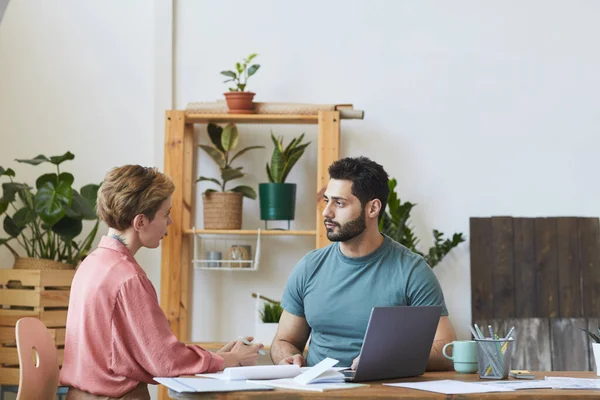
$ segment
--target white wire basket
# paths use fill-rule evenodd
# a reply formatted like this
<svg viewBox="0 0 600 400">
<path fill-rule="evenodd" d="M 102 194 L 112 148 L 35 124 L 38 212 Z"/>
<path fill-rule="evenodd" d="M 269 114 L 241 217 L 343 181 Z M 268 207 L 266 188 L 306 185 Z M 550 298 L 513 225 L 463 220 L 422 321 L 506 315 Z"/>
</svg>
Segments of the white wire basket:
<svg viewBox="0 0 600 400">
<path fill-rule="evenodd" d="M 238 235 L 229 233 L 225 234 L 194 234 L 194 257 L 192 261 L 195 270 L 226 271 L 254 271 L 258 270 L 260 257 L 261 231 L 259 228 L 256 237 L 244 235 Z"/>
</svg>

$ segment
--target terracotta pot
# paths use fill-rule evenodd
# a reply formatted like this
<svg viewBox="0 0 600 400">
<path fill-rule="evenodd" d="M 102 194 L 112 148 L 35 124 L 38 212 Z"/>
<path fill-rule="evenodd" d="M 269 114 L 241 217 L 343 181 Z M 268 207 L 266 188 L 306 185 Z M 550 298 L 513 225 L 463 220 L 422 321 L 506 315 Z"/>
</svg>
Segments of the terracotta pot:
<svg viewBox="0 0 600 400">
<path fill-rule="evenodd" d="M 253 99 L 256 93 L 250 92 L 228 92 L 224 93 L 226 100 L 228 108 L 228 113 L 237 114 L 250 114 L 254 113 L 254 108 Z"/>
</svg>

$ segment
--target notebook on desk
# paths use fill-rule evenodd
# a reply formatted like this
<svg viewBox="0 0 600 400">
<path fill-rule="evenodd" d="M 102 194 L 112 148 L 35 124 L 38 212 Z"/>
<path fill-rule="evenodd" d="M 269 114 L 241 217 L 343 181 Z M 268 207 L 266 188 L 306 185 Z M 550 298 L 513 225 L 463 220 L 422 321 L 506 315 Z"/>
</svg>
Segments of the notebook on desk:
<svg viewBox="0 0 600 400">
<path fill-rule="evenodd" d="M 342 371 L 346 381 L 356 382 L 408 377 L 421 375 L 425 372 L 431 348 L 442 310 L 441 306 L 398 306 L 396 307 L 376 307 L 372 309 L 356 369 Z"/>
</svg>

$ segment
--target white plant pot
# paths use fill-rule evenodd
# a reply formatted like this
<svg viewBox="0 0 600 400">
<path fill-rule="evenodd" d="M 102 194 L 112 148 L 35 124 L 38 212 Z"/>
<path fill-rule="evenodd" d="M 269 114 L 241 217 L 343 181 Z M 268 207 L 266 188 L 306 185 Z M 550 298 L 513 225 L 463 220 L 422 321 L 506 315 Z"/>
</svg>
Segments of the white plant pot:
<svg viewBox="0 0 600 400">
<path fill-rule="evenodd" d="M 593 352 L 594 356 L 597 374 L 599 377 L 600 375 L 600 343 L 592 343 Z"/>
<path fill-rule="evenodd" d="M 271 346 L 274 339 L 277 331 L 278 323 L 263 323 L 262 321 L 256 323 L 256 330 L 254 340 L 255 342 L 259 342 L 266 346 Z"/>
</svg>

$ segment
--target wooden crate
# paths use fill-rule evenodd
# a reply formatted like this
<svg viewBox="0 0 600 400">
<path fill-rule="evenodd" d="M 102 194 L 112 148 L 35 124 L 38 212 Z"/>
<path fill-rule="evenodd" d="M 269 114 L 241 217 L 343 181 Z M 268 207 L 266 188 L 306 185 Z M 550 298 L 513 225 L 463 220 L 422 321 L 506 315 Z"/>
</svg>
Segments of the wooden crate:
<svg viewBox="0 0 600 400">
<path fill-rule="evenodd" d="M 16 345 L 15 328 L 17 320 L 24 317 L 34 317 L 40 319 L 49 329 L 55 341 L 58 351 L 59 365 L 62 365 L 64 346 L 66 321 L 71 282 L 75 272 L 74 270 L 28 270 L 0 269 L 0 385 L 16 385 L 19 381 L 19 365 Z"/>
</svg>

